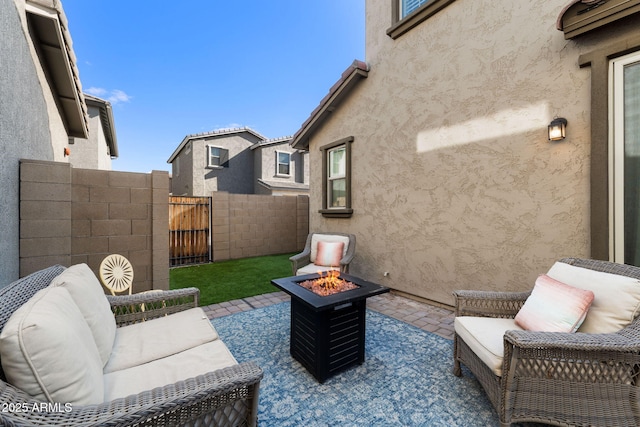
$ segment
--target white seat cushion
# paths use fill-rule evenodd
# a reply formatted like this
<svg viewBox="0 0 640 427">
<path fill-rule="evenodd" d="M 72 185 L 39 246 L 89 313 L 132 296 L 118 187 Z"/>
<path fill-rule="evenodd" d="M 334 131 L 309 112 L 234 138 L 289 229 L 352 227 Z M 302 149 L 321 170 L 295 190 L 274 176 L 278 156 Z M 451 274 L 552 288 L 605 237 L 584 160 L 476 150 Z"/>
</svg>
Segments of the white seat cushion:
<svg viewBox="0 0 640 427">
<path fill-rule="evenodd" d="M 103 365 L 109 360 L 116 333 L 116 324 L 114 315 L 100 283 L 91 269 L 85 264 L 78 264 L 68 268 L 51 282 L 50 286 L 66 288 L 83 315 L 92 333 L 100 354 Z"/>
<path fill-rule="evenodd" d="M 317 273 L 322 272 L 330 271 L 332 270 L 339 271 L 340 269 L 339 267 L 321 266 L 311 263 L 297 270 L 296 275 L 304 275 Z"/>
<path fill-rule="evenodd" d="M 104 396 L 106 402 L 114 399 L 124 397 L 170 384 L 226 367 L 236 365 L 237 362 L 224 343 L 220 340 L 216 340 L 174 355 L 130 368 L 105 374 L 104 379 Z"/>
<path fill-rule="evenodd" d="M 67 290 L 60 287 L 48 287 L 38 292 L 21 307 L 13 313 L 0 334 L 0 355 L 3 369 L 10 383 L 40 401 L 68 403 L 75 405 L 84 405 L 102 403 L 104 390 L 103 383 L 102 361 L 91 331 L 78 307 Z"/>
<path fill-rule="evenodd" d="M 151 320 L 121 327 L 117 329 L 111 357 L 104 368 L 104 374 L 129 368 L 173 355 L 198 346 L 218 339 L 217 332 L 202 309 L 198 307 Z"/>
<path fill-rule="evenodd" d="M 482 361 L 498 376 L 502 376 L 502 369 L 504 350 L 504 335 L 507 330 L 523 330 L 516 324 L 514 319 L 509 319 L 480 317 L 462 316 L 455 318 L 454 323 L 455 331 L 459 336 Z"/>
<path fill-rule="evenodd" d="M 640 311 L 640 281 L 630 277 L 596 271 L 585 268 L 574 266 L 561 262 L 556 262 L 547 273 L 550 277 L 574 287 L 590 290 L 594 293 L 594 299 L 584 321 L 577 332 L 592 333 L 610 333 L 619 331 L 630 324 Z"/>
</svg>

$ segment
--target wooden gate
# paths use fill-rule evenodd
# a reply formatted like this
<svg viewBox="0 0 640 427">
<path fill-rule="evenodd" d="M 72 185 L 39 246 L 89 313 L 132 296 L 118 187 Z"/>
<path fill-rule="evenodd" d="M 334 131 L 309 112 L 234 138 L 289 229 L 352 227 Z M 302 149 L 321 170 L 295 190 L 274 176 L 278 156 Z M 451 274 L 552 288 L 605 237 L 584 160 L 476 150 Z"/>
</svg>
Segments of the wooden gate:
<svg viewBox="0 0 640 427">
<path fill-rule="evenodd" d="M 210 234 L 211 226 L 211 197 L 186 197 L 170 196 L 169 203 L 170 262 L 170 266 L 204 263 L 211 262 L 211 238 Z"/>
</svg>

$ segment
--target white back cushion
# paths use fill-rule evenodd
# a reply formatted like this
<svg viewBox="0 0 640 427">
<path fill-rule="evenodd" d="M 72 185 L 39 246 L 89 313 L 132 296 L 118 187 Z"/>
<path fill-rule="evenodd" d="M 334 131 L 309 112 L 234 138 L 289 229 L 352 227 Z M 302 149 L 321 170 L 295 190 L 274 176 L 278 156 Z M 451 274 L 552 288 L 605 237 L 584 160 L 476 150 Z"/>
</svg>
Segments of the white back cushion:
<svg viewBox="0 0 640 427">
<path fill-rule="evenodd" d="M 38 400 L 82 405 L 102 403 L 104 394 L 102 363 L 90 329 L 68 291 L 64 288 L 48 287 L 37 293 L 11 316 L 0 334 L 0 357 L 8 382 Z"/>
<path fill-rule="evenodd" d="M 311 250 L 310 259 L 311 263 L 315 263 L 317 255 L 318 250 L 317 246 L 319 241 L 330 242 L 344 242 L 343 254 L 343 258 L 347 253 L 349 242 L 349 236 L 336 235 L 318 234 L 313 234 L 311 241 Z"/>
<path fill-rule="evenodd" d="M 68 268 L 58 276 L 53 279 L 50 286 L 66 288 L 83 315 L 91 331 L 104 367 L 110 357 L 116 334 L 116 324 L 114 315 L 100 283 L 91 269 L 85 264 L 78 264 Z"/>
<path fill-rule="evenodd" d="M 594 293 L 594 299 L 584 321 L 577 332 L 592 333 L 606 333 L 617 332 L 630 324 L 638 313 L 640 309 L 640 281 L 630 277 L 596 271 L 585 268 L 574 266 L 561 262 L 556 262 L 551 268 L 547 274 L 551 277 L 566 284 L 583 289 L 590 290 Z"/>
</svg>

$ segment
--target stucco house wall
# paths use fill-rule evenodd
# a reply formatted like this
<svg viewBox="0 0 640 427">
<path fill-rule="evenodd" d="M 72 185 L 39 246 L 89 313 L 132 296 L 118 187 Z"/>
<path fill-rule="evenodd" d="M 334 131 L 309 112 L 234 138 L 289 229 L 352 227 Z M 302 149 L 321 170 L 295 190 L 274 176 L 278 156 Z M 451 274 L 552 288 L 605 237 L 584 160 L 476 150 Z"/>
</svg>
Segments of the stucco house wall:
<svg viewBox="0 0 640 427">
<path fill-rule="evenodd" d="M 201 156 L 200 163 L 196 160 L 193 176 L 203 178 L 204 190 L 202 194 L 208 194 L 214 191 L 224 191 L 236 194 L 253 194 L 253 179 L 252 172 L 254 168 L 253 155 L 248 148 L 260 139 L 246 132 L 222 137 L 212 137 L 202 140 L 201 148 L 194 155 L 195 159 Z M 221 167 L 207 167 L 207 149 L 209 145 L 228 149 L 228 165 Z M 202 173 L 198 174 L 198 165 L 200 165 Z"/>
<path fill-rule="evenodd" d="M 254 182 L 254 194 L 281 195 L 304 195 L 308 194 L 308 168 L 305 168 L 305 159 L 308 155 L 307 152 L 294 149 L 289 145 L 290 137 L 287 137 L 273 141 L 268 140 L 255 145 L 251 148 L 254 154 L 254 165 L 255 169 L 254 174 L 256 178 Z M 277 153 L 285 152 L 290 154 L 289 175 L 284 175 L 277 173 Z"/>
<path fill-rule="evenodd" d="M 366 62 L 370 68 L 367 78 L 357 85 L 310 137 L 310 231 L 354 232 L 358 240 L 357 254 L 351 266 L 351 273 L 413 295 L 448 305 L 453 303 L 451 292 L 456 289 L 530 290 L 537 275 L 546 272 L 555 260 L 564 256 L 590 257 L 590 135 L 591 69 L 579 67 L 579 56 L 604 44 L 620 42 L 637 30 L 637 22 L 626 20 L 615 27 L 573 40 L 565 40 L 555 21 L 568 0 L 506 1 L 456 1 L 396 39 L 387 36 L 392 8 L 388 2 L 366 1 Z M 322 207 L 322 146 L 352 135 L 352 216 L 348 218 L 325 218 L 318 212 Z M 558 144 L 547 141 L 547 125 L 556 116 L 568 118 L 567 138 Z"/>
<path fill-rule="evenodd" d="M 84 95 L 87 106 L 87 111 L 89 122 L 89 133 L 88 138 L 70 138 L 70 150 L 69 161 L 75 168 L 106 170 L 112 170 L 112 158 L 118 158 L 118 149 L 111 105 L 108 101 L 88 95 Z"/>
<path fill-rule="evenodd" d="M 67 145 L 69 134 L 38 56 L 34 42 L 27 20 L 25 0 L 9 0 L 0 2 L 0 26 L 2 33 L 0 40 L 0 138 L 0 149 L 3 164 L 0 170 L 0 182 L 2 186 L 2 199 L 0 203 L 0 228 L 3 234 L 0 244 L 0 251 L 2 258 L 0 265 L 0 286 L 6 285 L 19 277 L 19 159 L 24 158 L 68 162 L 64 155 L 64 149 Z"/>
</svg>

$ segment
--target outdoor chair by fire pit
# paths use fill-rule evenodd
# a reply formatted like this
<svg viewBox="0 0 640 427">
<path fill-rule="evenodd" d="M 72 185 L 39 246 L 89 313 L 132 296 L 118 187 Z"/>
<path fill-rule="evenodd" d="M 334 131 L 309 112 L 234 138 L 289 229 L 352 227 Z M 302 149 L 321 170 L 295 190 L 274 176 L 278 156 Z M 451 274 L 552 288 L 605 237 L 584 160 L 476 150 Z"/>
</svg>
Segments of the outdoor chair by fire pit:
<svg viewBox="0 0 640 427">
<path fill-rule="evenodd" d="M 461 362 L 474 374 L 484 388 L 499 417 L 502 427 L 515 422 L 539 422 L 570 426 L 628 426 L 640 424 L 640 322 L 637 315 L 640 309 L 640 268 L 603 261 L 572 258 L 565 258 L 555 263 L 546 275 L 539 276 L 532 292 L 455 291 L 454 375 L 461 376 Z M 543 332 L 556 328 L 538 329 L 527 323 L 532 319 L 547 326 L 553 318 L 569 324 L 569 332 Z M 581 310 L 567 310 L 581 305 L 569 303 L 587 296 Z"/>
<path fill-rule="evenodd" d="M 335 270 L 345 273 L 349 273 L 349 265 L 353 259 L 355 252 L 356 240 L 355 235 L 342 233 L 310 233 L 307 238 L 304 250 L 300 253 L 291 257 L 292 269 L 293 275 L 303 275 Z"/>
</svg>

